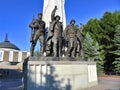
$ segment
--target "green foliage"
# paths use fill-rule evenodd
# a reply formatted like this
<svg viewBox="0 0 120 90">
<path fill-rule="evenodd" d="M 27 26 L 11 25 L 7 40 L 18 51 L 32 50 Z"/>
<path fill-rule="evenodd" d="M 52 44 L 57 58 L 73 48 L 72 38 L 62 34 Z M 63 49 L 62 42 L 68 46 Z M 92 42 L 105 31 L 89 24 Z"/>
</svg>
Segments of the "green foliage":
<svg viewBox="0 0 120 90">
<path fill-rule="evenodd" d="M 100 23 L 99 20 L 95 19 L 90 19 L 86 25 L 85 24 L 84 32 L 82 33 L 86 34 L 88 32 L 94 40 L 101 40 L 98 38 L 102 38 L 103 34 L 101 33 L 102 31 L 102 29 L 99 23 Z M 98 35 L 99 34 L 101 35 Z"/>
<path fill-rule="evenodd" d="M 34 52 L 34 56 L 39 57 L 40 56 L 40 52 L 41 51 L 37 50 Z"/>
<path fill-rule="evenodd" d="M 90 35 L 89 34 L 88 32 L 85 36 L 85 38 L 83 42 L 83 43 L 84 57 L 87 58 L 100 59 L 101 59 L 99 50 L 99 46 L 98 42 L 94 41 Z"/>
<path fill-rule="evenodd" d="M 83 42 L 83 45 L 84 57 L 88 59 L 89 60 L 95 60 L 97 64 L 97 68 L 98 74 L 104 73 L 103 72 L 104 67 L 103 69 L 103 67 L 104 63 L 101 57 L 101 54 L 99 50 L 100 50 L 98 42 L 95 42 L 91 37 L 88 32 L 85 36 L 85 38 Z"/>
<path fill-rule="evenodd" d="M 114 37 L 113 41 L 115 48 L 115 49 L 112 53 L 116 55 L 115 61 L 112 63 L 114 65 L 114 69 L 113 70 L 117 72 L 120 72 L 120 25 L 117 25 Z"/>
<path fill-rule="evenodd" d="M 116 47 L 113 42 L 113 38 L 116 37 L 113 35 L 117 32 L 116 31 L 115 27 L 118 25 L 120 25 L 120 11 L 117 11 L 113 13 L 106 11 L 101 19 L 92 18 L 88 21 L 83 30 L 83 34 L 86 35 L 86 33 L 89 33 L 92 38 L 95 42 L 98 42 L 99 46 L 99 50 L 101 59 L 102 59 L 101 63 L 104 64 L 105 68 L 104 69 L 108 71 L 111 71 L 112 67 L 113 69 L 112 63 L 114 62 L 116 55 L 117 54 L 111 54 L 111 50 L 112 52 Z M 118 52 L 117 50 L 116 53 Z"/>
<path fill-rule="evenodd" d="M 84 57 L 88 59 L 89 58 L 94 58 L 95 54 L 94 52 L 94 48 L 95 44 L 93 40 L 89 34 L 90 33 L 87 33 L 83 42 L 83 47 L 84 53 Z"/>
<path fill-rule="evenodd" d="M 97 41 L 96 43 L 91 37 L 88 32 L 85 36 L 85 38 L 83 42 L 83 45 L 84 57 L 87 58 L 100 59 L 99 45 Z"/>
</svg>

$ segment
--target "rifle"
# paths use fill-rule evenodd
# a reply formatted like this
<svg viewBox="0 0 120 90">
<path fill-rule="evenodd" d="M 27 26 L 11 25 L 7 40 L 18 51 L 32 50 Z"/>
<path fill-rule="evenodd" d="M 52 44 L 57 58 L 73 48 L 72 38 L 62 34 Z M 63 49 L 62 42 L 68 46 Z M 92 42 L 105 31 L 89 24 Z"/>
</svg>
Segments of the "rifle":
<svg viewBox="0 0 120 90">
<path fill-rule="evenodd" d="M 34 28 L 31 28 L 31 31 L 30 42 L 33 43 L 33 40 Z M 34 14 L 33 17 L 32 22 L 34 19 Z"/>
</svg>

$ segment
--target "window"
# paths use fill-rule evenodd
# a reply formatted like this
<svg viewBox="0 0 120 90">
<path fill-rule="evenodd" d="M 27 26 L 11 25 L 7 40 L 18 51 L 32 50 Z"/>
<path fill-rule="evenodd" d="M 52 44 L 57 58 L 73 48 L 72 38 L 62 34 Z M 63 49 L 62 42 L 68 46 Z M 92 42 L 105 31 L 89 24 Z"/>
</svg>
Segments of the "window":
<svg viewBox="0 0 120 90">
<path fill-rule="evenodd" d="M 18 55 L 18 62 L 21 62 L 22 60 L 22 52 L 19 52 Z"/>
<path fill-rule="evenodd" d="M 9 61 L 12 62 L 13 62 L 13 51 L 10 51 L 9 54 Z"/>
<path fill-rule="evenodd" d="M 0 61 L 4 61 L 3 60 L 4 51 L 0 51 Z"/>
</svg>

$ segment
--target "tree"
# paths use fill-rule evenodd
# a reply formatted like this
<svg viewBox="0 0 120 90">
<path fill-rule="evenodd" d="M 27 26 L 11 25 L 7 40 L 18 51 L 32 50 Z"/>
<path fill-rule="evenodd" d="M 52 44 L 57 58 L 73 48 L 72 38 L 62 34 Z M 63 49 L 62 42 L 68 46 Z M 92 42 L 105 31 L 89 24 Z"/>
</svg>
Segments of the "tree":
<svg viewBox="0 0 120 90">
<path fill-rule="evenodd" d="M 83 46 L 84 56 L 87 60 L 95 60 L 97 64 L 97 68 L 98 74 L 99 74 L 103 73 L 104 65 L 103 67 L 104 63 L 102 57 L 101 59 L 101 54 L 99 50 L 100 50 L 98 42 L 95 42 L 91 37 L 88 32 L 85 36 L 85 38 L 83 42 Z"/>
<path fill-rule="evenodd" d="M 104 67 L 105 65 L 105 70 L 108 71 L 110 71 L 111 72 L 113 68 L 113 64 L 112 63 L 114 62 L 116 55 L 111 53 L 111 51 L 113 51 L 115 47 L 114 43 L 113 45 L 113 40 L 116 29 L 115 27 L 120 24 L 120 12 L 117 11 L 113 13 L 109 12 L 105 12 L 102 18 L 100 19 L 102 24 L 101 25 L 101 26 L 104 30 L 105 33 L 103 33 L 105 37 L 106 37 L 108 38 L 103 38 L 101 41 L 102 46 L 103 44 L 103 48 L 105 51 L 105 56 L 104 54 L 105 58 L 105 63 Z"/>
<path fill-rule="evenodd" d="M 102 21 L 95 18 L 94 20 L 93 18 L 89 20 L 87 24 L 86 24 L 84 29 L 83 32 L 84 36 L 87 32 L 90 34 L 94 41 L 98 42 L 99 46 L 99 50 L 101 58 L 103 61 L 104 63 L 105 61 L 105 52 L 106 54 L 105 49 L 106 47 L 104 46 L 106 46 L 104 42 L 107 41 L 107 40 L 109 37 L 104 30 L 104 28 L 102 28 L 103 21 L 102 23 Z"/>
<path fill-rule="evenodd" d="M 98 45 L 98 43 L 93 40 L 89 34 L 88 32 L 85 36 L 85 38 L 83 42 L 83 45 L 84 57 L 88 59 L 89 58 L 91 58 L 91 60 L 97 58 L 98 58 L 98 53 L 99 55 L 98 48 L 99 50 Z"/>
<path fill-rule="evenodd" d="M 100 53 L 101 57 L 104 62 L 104 67 L 106 68 L 103 68 L 107 71 L 111 71 L 113 67 L 112 64 L 113 66 L 112 62 L 114 62 L 116 56 L 115 54 L 111 54 L 111 51 L 113 51 L 115 47 L 112 40 L 113 40 L 114 36 L 116 30 L 115 29 L 116 25 L 120 25 L 120 11 L 116 11 L 113 13 L 106 11 L 101 19 L 91 18 L 87 23 L 85 26 L 84 31 L 83 29 L 83 33 L 85 36 L 87 32 L 90 34 L 93 39 L 94 40 L 98 42 L 99 44 Z"/>
<path fill-rule="evenodd" d="M 98 43 L 99 42 L 96 42 L 95 46 L 94 50 L 95 49 L 96 56 L 94 58 L 95 62 L 96 60 L 97 67 L 97 71 L 98 75 L 104 74 L 104 65 L 103 54 L 104 50 L 103 53 L 101 50 L 100 52 L 100 47 Z"/>
<path fill-rule="evenodd" d="M 88 32 L 94 40 L 99 42 L 99 41 L 103 36 L 105 34 L 102 34 L 103 30 L 100 25 L 100 21 L 97 19 L 95 19 L 91 18 L 85 26 L 85 27 L 83 31 L 84 35 L 85 34 Z"/>
<path fill-rule="evenodd" d="M 40 56 L 40 52 L 41 51 L 37 50 L 34 52 L 34 56 L 39 57 Z"/>
<path fill-rule="evenodd" d="M 115 49 L 112 53 L 116 55 L 115 61 L 112 63 L 114 65 L 114 69 L 112 69 L 116 72 L 120 72 L 120 25 L 117 25 L 116 28 L 114 37 L 113 41 L 115 48 L 113 49 Z"/>
<path fill-rule="evenodd" d="M 94 55 L 94 42 L 90 35 L 89 34 L 88 32 L 85 36 L 85 38 L 83 42 L 83 46 L 84 56 L 88 61 L 89 57 L 91 59 L 93 59 Z"/>
</svg>

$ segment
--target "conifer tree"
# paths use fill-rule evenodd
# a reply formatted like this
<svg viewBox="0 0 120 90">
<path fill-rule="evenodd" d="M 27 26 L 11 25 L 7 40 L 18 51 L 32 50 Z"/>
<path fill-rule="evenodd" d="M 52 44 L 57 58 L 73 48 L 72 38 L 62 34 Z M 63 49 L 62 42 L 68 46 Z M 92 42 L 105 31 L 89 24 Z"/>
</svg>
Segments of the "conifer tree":
<svg viewBox="0 0 120 90">
<path fill-rule="evenodd" d="M 83 42 L 83 47 L 84 55 L 85 59 L 89 60 L 93 60 L 96 61 L 97 65 L 97 68 L 98 74 L 102 74 L 104 69 L 104 65 L 103 67 L 104 63 L 102 57 L 101 59 L 101 54 L 99 50 L 100 50 L 98 42 L 93 40 L 89 34 L 88 32 L 85 36 L 85 38 Z"/>
<path fill-rule="evenodd" d="M 114 65 L 114 69 L 112 69 L 116 72 L 120 72 L 120 25 L 118 25 L 117 24 L 116 29 L 113 41 L 114 42 L 115 50 L 114 49 L 113 54 L 115 54 L 116 55 L 115 60 L 112 64 Z"/>
</svg>

